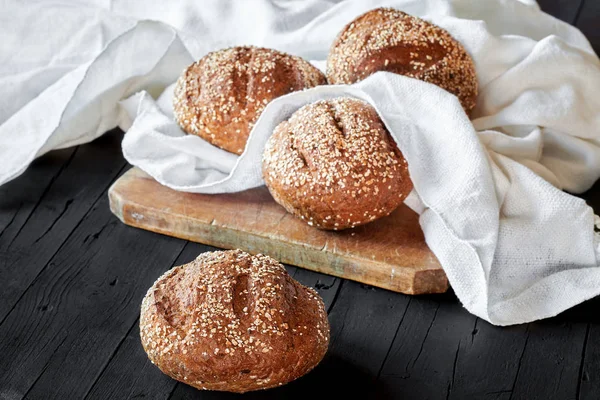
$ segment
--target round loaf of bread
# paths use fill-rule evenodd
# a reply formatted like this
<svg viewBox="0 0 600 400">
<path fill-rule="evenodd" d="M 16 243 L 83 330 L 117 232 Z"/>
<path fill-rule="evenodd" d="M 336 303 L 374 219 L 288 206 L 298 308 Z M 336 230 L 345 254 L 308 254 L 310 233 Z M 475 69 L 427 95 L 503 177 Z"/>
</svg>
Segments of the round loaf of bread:
<svg viewBox="0 0 600 400">
<path fill-rule="evenodd" d="M 365 102 L 351 98 L 337 98 L 315 102 L 305 106 L 296 111 L 289 120 L 278 125 L 266 144 L 263 156 L 263 178 L 274 199 L 288 211 L 306 221 L 309 225 L 324 229 L 340 230 L 364 224 L 391 213 L 406 197 L 413 187 L 408 174 L 407 163 L 374 108 Z"/>
<path fill-rule="evenodd" d="M 262 255 L 253 256 L 239 250 L 204 253 L 191 263 L 171 269 L 158 279 L 146 294 L 142 304 L 140 322 L 141 342 L 151 361 L 169 376 L 199 389 L 227 391 L 240 393 L 282 385 L 307 373 L 320 362 L 327 350 L 329 342 L 329 324 L 323 302 L 315 290 L 305 287 L 290 277 L 283 266 L 272 258 Z"/>
<path fill-rule="evenodd" d="M 250 132 L 265 107 L 271 100 L 291 92 L 326 84 L 325 76 L 315 67 L 301 58 L 270 49 L 251 47 L 233 47 L 208 54 L 185 69 L 175 86 L 173 103 L 175 116 L 178 123 L 185 132 L 199 136 L 216 146 L 233 153 L 242 154 Z"/>
<path fill-rule="evenodd" d="M 327 79 L 330 84 L 350 84 L 361 80 L 378 71 L 387 71 L 422 80 L 436 85 L 457 96 L 464 110 L 469 114 L 476 104 L 478 85 L 473 61 L 462 45 L 443 29 L 421 19 L 391 8 L 378 8 L 359 16 L 342 30 L 332 45 L 327 62 Z"/>
</svg>

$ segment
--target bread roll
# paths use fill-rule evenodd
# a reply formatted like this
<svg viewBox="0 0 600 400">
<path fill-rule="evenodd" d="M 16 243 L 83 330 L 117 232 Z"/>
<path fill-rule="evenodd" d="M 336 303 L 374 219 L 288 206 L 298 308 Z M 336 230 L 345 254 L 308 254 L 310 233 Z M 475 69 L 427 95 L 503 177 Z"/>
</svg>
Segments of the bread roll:
<svg viewBox="0 0 600 400">
<path fill-rule="evenodd" d="M 350 84 L 361 80 L 378 71 L 388 71 L 418 79 L 434 84 L 457 96 L 468 115 L 475 106 L 477 95 L 477 80 L 473 61 L 462 45 L 443 29 L 421 19 L 391 8 L 378 8 L 363 14 L 347 25 L 340 33 L 332 45 L 327 62 L 327 78 L 330 84 Z"/>
<path fill-rule="evenodd" d="M 362 101 L 350 98 L 337 98 L 317 102 L 304 106 L 294 113 L 289 120 L 278 125 L 266 145 L 263 155 L 263 178 L 274 199 L 288 211 L 306 221 L 309 225 L 324 229 L 340 230 L 367 223 L 390 213 L 401 204 L 413 187 L 408 174 L 407 163 L 373 107 Z"/>
<path fill-rule="evenodd" d="M 188 67 L 177 81 L 174 93 L 174 112 L 177 122 L 185 132 L 199 136 L 216 146 L 233 153 L 239 154 L 243 152 L 251 129 L 265 107 L 270 101 L 285 94 L 327 83 L 325 77 L 319 70 L 303 59 L 274 50 L 254 47 L 234 47 L 210 53 Z"/>
<path fill-rule="evenodd" d="M 151 361 L 170 377 L 200 389 L 242 392 L 279 386 L 304 375 L 318 364 L 326 353 L 329 341 L 329 324 L 322 300 L 314 290 L 303 286 L 289 276 L 283 266 L 272 258 L 262 255 L 253 256 L 239 250 L 204 253 L 191 263 L 171 269 L 159 278 L 146 294 L 141 307 L 140 329 L 142 344 Z"/>
</svg>

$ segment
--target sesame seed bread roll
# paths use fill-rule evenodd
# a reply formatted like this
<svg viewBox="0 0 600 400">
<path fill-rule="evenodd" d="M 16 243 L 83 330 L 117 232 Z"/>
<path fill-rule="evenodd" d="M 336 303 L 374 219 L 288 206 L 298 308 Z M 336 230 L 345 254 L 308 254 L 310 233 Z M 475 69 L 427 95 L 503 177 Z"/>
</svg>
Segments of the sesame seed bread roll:
<svg viewBox="0 0 600 400">
<path fill-rule="evenodd" d="M 253 256 L 240 250 L 204 253 L 191 263 L 171 269 L 158 279 L 146 294 L 141 307 L 140 330 L 142 344 L 151 361 L 166 374 L 175 379 L 199 389 L 237 392 L 241 393 L 283 385 L 307 373 L 321 361 L 327 350 L 329 342 L 329 324 L 323 302 L 314 289 L 305 287 L 290 277 L 283 266 L 272 258 L 262 255 Z"/>
<path fill-rule="evenodd" d="M 263 178 L 273 198 L 289 212 L 306 221 L 309 225 L 328 230 L 339 230 L 364 224 L 389 214 L 400 205 L 413 188 L 408 174 L 407 163 L 374 108 L 365 102 L 351 98 L 337 98 L 315 102 L 305 106 L 296 111 L 289 120 L 278 125 L 266 144 L 263 156 Z"/>
<path fill-rule="evenodd" d="M 179 125 L 185 132 L 199 136 L 216 146 L 233 153 L 242 154 L 250 132 L 265 107 L 271 100 L 291 92 L 326 84 L 325 76 L 315 67 L 301 58 L 270 49 L 253 47 L 234 47 L 210 53 L 188 67 L 178 80 L 175 87 L 173 104 L 175 117 Z"/>
<path fill-rule="evenodd" d="M 467 115 L 475 107 L 478 87 L 474 63 L 462 45 L 443 29 L 421 19 L 391 8 L 378 8 L 359 16 L 342 30 L 331 47 L 327 62 L 327 79 L 330 84 L 350 84 L 361 80 L 378 71 L 388 71 L 432 83 L 457 96 Z"/>
</svg>

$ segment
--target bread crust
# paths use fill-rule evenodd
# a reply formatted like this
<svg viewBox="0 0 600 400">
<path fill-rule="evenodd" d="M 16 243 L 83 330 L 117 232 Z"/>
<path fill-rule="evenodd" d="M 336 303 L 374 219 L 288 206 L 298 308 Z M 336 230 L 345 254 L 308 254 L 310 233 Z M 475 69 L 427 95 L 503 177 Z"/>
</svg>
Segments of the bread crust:
<svg viewBox="0 0 600 400">
<path fill-rule="evenodd" d="M 343 97 L 329 100 L 322 100 L 305 106 L 296 111 L 289 120 L 278 125 L 266 145 L 263 155 L 263 176 L 267 187 L 275 200 L 289 212 L 305 220 L 308 224 L 322 229 L 339 230 L 364 224 L 391 213 L 406 197 L 412 189 L 406 161 L 373 107 L 358 99 Z"/>
<path fill-rule="evenodd" d="M 329 324 L 323 302 L 315 290 L 303 286 L 289 276 L 282 265 L 273 259 L 263 255 L 253 256 L 240 250 L 203 253 L 193 262 L 172 269 L 159 278 L 146 294 L 142 304 L 140 323 L 141 342 L 150 360 L 169 376 L 199 389 L 227 391 L 240 393 L 282 385 L 307 373 L 319 363 L 327 351 L 329 340 Z"/>
<path fill-rule="evenodd" d="M 233 153 L 242 154 L 250 132 L 265 107 L 271 100 L 291 92 L 326 84 L 325 76 L 315 67 L 301 58 L 271 49 L 248 46 L 242 46 L 211 52 L 185 69 L 175 85 L 173 104 L 175 117 L 179 125 L 185 132 L 199 136 L 216 146 Z"/>
<path fill-rule="evenodd" d="M 331 46 L 327 62 L 327 79 L 330 84 L 351 84 L 361 80 L 378 71 L 388 71 L 407 76 L 434 84 L 457 96 L 464 110 L 469 114 L 476 105 L 478 86 L 474 63 L 464 47 L 445 30 L 421 19 L 391 8 L 378 8 L 361 15 L 344 27 Z"/>
</svg>

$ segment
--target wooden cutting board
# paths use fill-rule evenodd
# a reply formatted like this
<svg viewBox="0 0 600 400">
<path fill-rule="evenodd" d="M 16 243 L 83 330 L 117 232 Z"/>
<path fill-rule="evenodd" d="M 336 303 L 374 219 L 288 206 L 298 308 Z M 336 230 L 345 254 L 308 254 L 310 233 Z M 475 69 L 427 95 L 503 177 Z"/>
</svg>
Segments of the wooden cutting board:
<svg viewBox="0 0 600 400">
<path fill-rule="evenodd" d="M 426 245 L 417 214 L 403 204 L 389 216 L 360 227 L 338 232 L 322 231 L 310 226 L 288 213 L 273 200 L 265 187 L 229 194 L 209 195 L 178 192 L 161 185 L 137 168 L 132 168 L 116 181 L 109 190 L 110 207 L 113 213 L 126 224 L 148 230 L 222 248 L 239 248 L 254 254 L 259 253 L 270 255 L 281 262 L 407 294 L 441 293 L 448 289 L 448 281 L 436 258 Z"/>
</svg>

